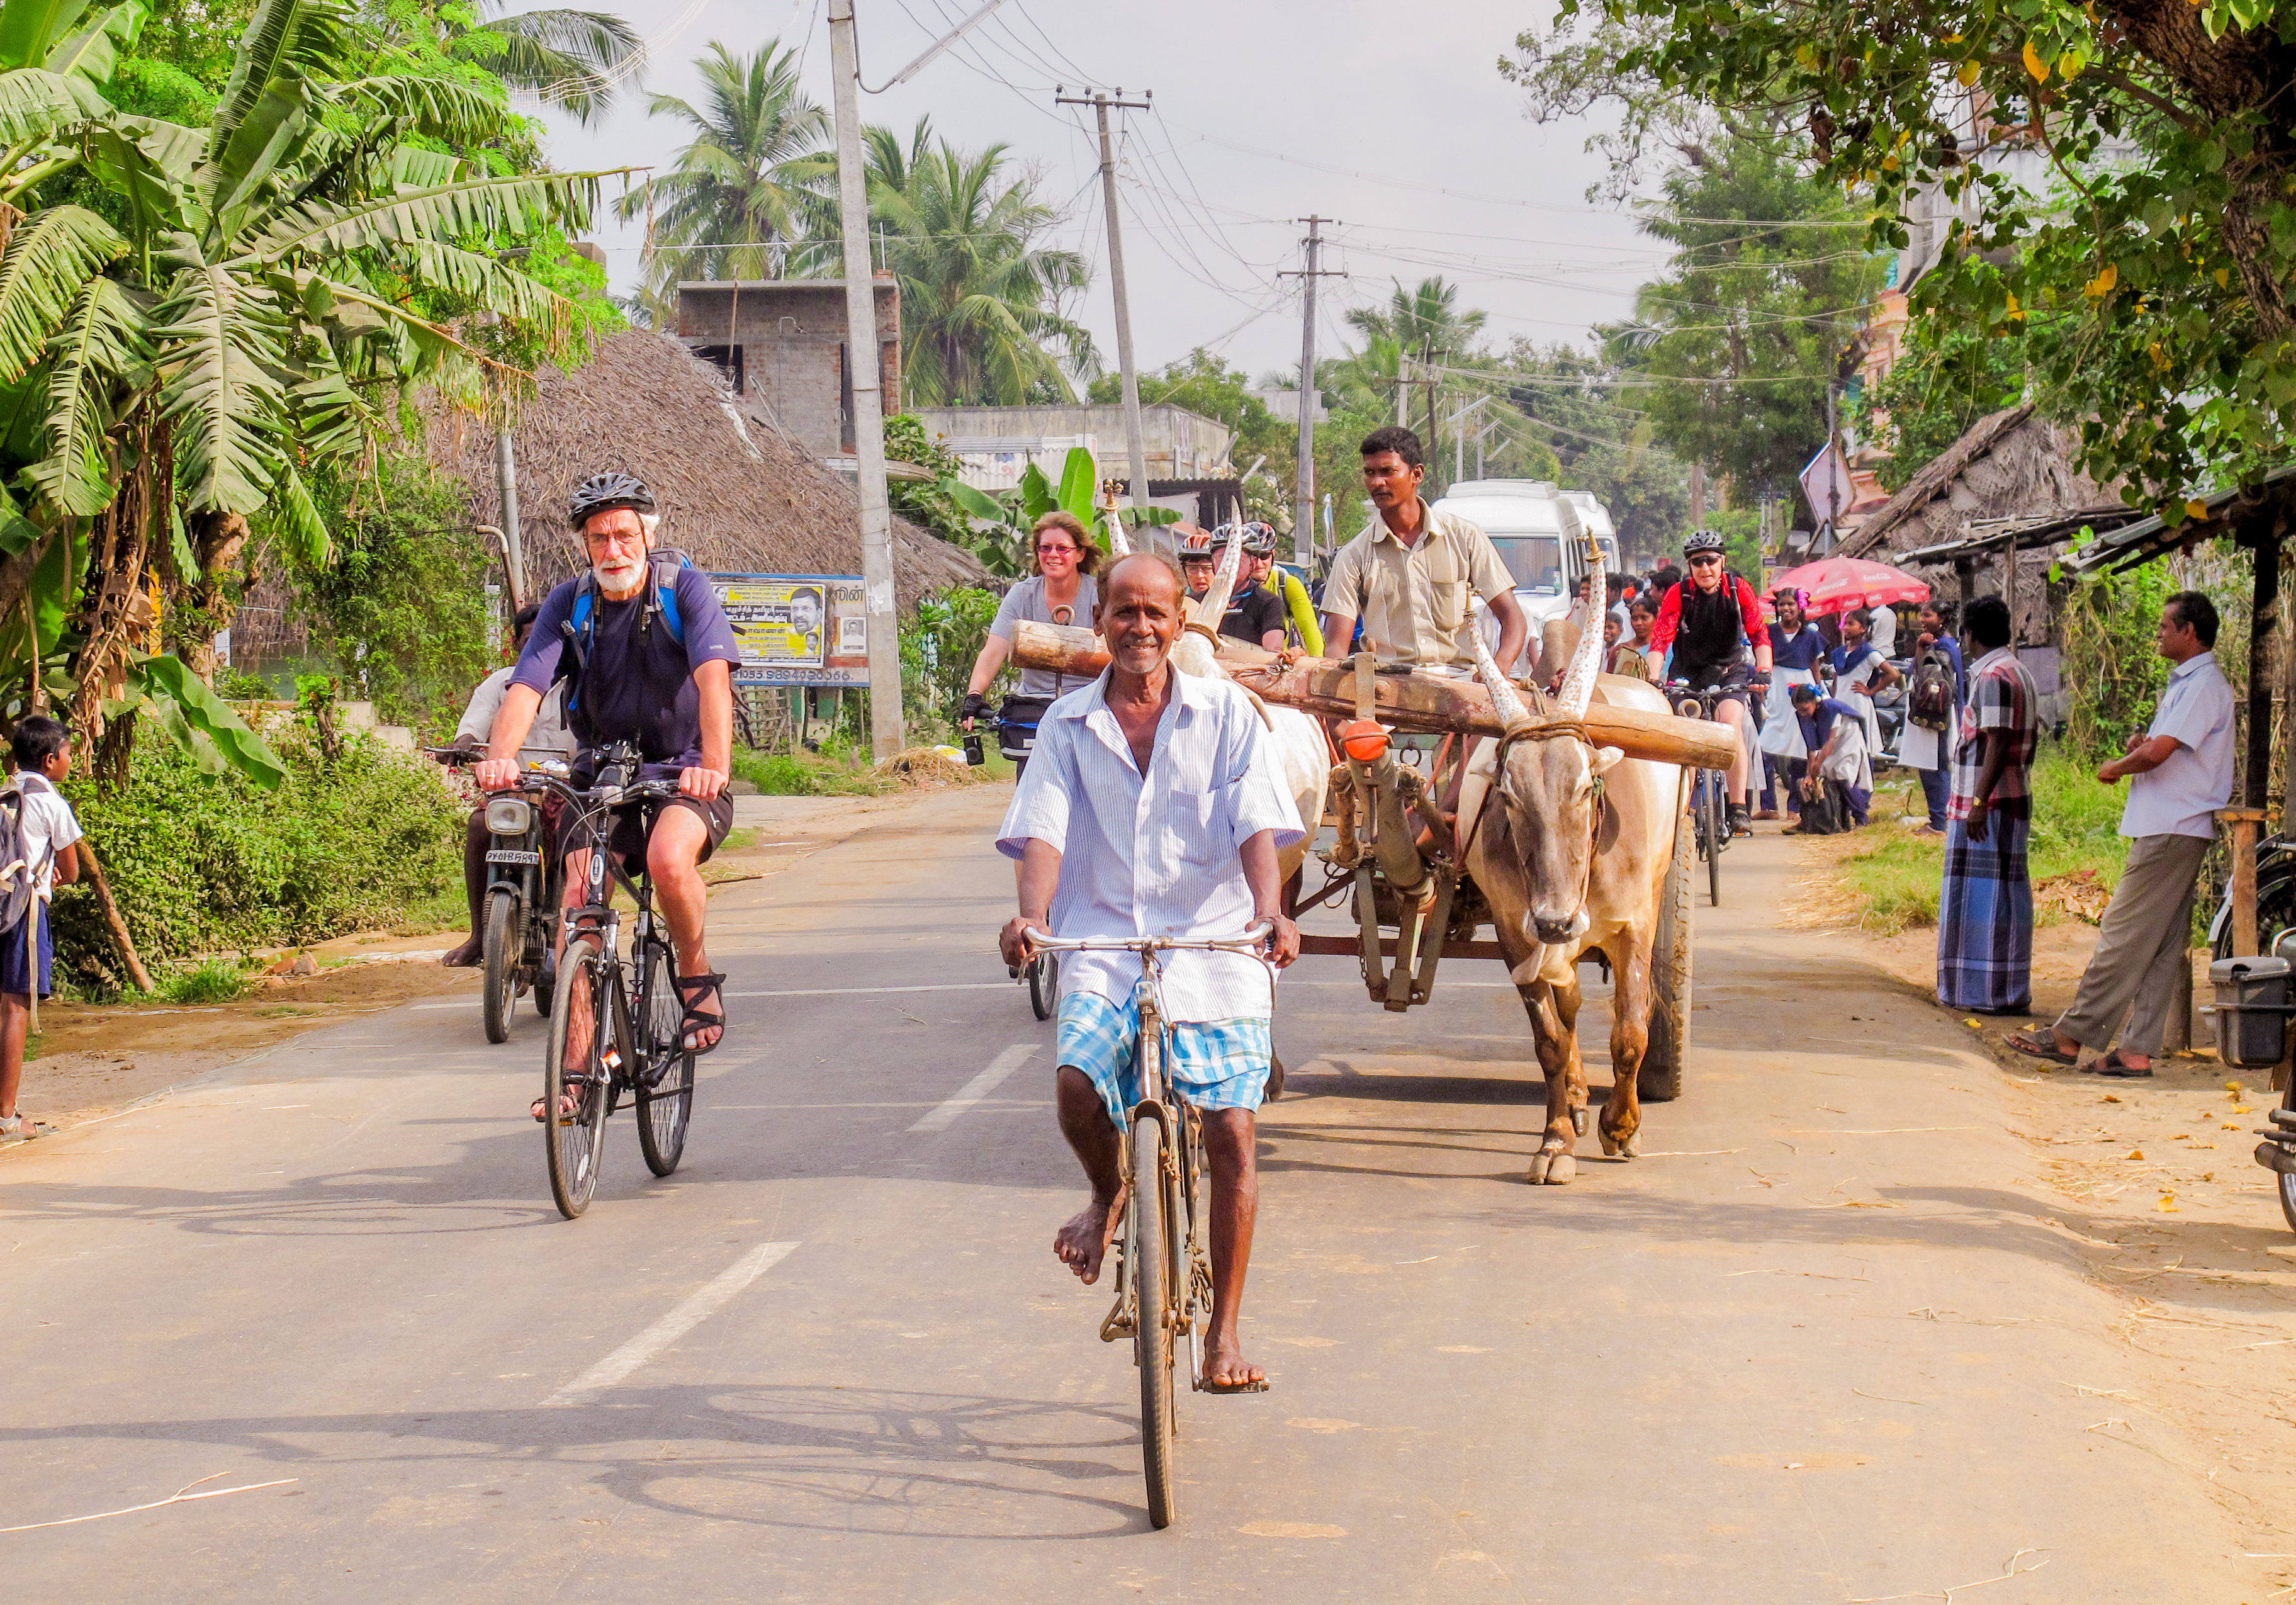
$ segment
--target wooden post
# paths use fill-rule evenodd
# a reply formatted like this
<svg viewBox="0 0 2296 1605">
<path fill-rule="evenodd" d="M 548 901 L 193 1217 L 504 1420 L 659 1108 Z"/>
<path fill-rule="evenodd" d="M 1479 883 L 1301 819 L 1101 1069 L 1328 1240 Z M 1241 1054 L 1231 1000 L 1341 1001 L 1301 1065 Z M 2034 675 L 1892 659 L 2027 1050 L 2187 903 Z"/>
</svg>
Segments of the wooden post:
<svg viewBox="0 0 2296 1605">
<path fill-rule="evenodd" d="M 2230 828 L 2231 839 L 2228 850 L 2231 875 L 2233 952 L 2235 955 L 2249 956 L 2257 954 L 2258 920 L 2255 849 L 2259 827 L 2266 815 L 2261 808 L 2229 807 L 2216 811 L 2217 820 Z"/>
<path fill-rule="evenodd" d="M 1974 596 L 1974 558 L 1966 555 L 1955 558 L 1954 565 L 1956 576 L 1958 609 L 1955 627 L 1956 637 L 1963 637 L 1966 629 L 1966 614 Z"/>
<path fill-rule="evenodd" d="M 2176 998 L 2164 1030 L 2161 1051 L 2162 1056 L 2188 1054 L 2192 1044 L 2192 1024 L 2194 1011 L 2194 987 L 2191 951 L 2188 946 L 2182 956 L 2177 981 Z"/>
<path fill-rule="evenodd" d="M 2249 680 L 2243 803 L 2260 817 L 2269 800 L 2274 691 L 2273 659 L 2278 641 L 2281 524 L 2277 518 L 2268 532 L 2259 530 L 2253 543 L 2253 589 L 2249 659 Z"/>
</svg>

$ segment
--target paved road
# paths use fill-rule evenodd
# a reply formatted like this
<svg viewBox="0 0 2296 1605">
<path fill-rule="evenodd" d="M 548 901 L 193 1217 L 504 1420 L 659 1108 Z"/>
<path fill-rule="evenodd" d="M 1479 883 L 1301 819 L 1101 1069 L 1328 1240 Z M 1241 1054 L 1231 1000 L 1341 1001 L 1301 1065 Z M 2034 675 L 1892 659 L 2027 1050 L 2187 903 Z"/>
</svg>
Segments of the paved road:
<svg viewBox="0 0 2296 1605">
<path fill-rule="evenodd" d="M 1047 1249 L 1078 1188 L 1050 1121 L 1048 1040 L 987 949 L 1012 879 L 985 844 L 999 796 L 949 794 L 719 900 L 715 949 L 733 976 L 736 1040 L 706 1064 L 686 1168 L 654 1183 L 620 1121 L 595 1206 L 572 1224 L 550 1208 L 531 1121 L 539 1022 L 489 1049 L 469 1004 L 406 1009 L 307 1037 L 119 1119 L 0 1156 L 0 1527 L 119 1511 L 174 1494 L 282 1485 L 0 1537 L 0 1575 L 12 1601 L 1070 1600 L 1814 1601 L 1924 1594 L 2046 1563 L 1983 1594 L 1989 1605 L 2259 1600 L 2268 1586 L 2189 1467 L 2209 1457 L 2110 1396 L 2130 1386 L 2110 1296 L 2087 1285 L 2002 1113 L 1997 1071 L 1939 1040 L 1929 1012 L 1766 918 L 1792 874 L 1789 844 L 1757 841 L 1733 854 L 1727 908 L 1701 914 L 1699 1032 L 1689 1096 L 1652 1113 L 1643 1161 L 1587 1160 L 1569 1189 L 1521 1183 L 1536 1094 L 1519 1008 L 1488 964 L 1447 970 L 1433 1006 L 1399 1018 L 1368 1006 L 1346 961 L 1307 960 L 1287 983 L 1279 1037 L 1295 1089 L 1263 1122 L 1265 1211 L 1246 1336 L 1275 1382 L 1264 1397 L 1184 1399 L 1182 1525 L 1147 1530 L 1126 1354 L 1094 1340 L 1106 1294 L 1073 1286 Z"/>
</svg>

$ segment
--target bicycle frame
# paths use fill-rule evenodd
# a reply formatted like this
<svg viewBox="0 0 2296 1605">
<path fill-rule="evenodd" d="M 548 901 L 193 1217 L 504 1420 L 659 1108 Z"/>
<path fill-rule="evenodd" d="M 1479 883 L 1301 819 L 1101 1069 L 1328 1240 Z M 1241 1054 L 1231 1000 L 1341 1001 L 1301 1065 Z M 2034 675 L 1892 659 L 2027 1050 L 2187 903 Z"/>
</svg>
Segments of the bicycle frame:
<svg viewBox="0 0 2296 1605">
<path fill-rule="evenodd" d="M 1173 1331 L 1189 1341 L 1191 1390 L 1202 1387 L 1200 1336 L 1211 1310 L 1213 1290 L 1200 1208 L 1202 1170 L 1198 1117 L 1175 1096 L 1168 1096 L 1164 1068 L 1168 1060 L 1169 1022 L 1161 989 L 1160 951 L 1190 950 L 1245 954 L 1259 960 L 1269 979 L 1272 1020 L 1275 989 L 1275 969 L 1259 951 L 1262 928 L 1257 925 L 1237 938 L 1031 938 L 1039 952 L 1130 951 L 1139 955 L 1143 972 L 1139 1006 L 1142 1046 L 1153 1037 L 1157 1052 L 1135 1051 L 1142 1083 L 1119 1144 L 1120 1174 L 1131 1175 L 1131 1134 L 1143 1120 L 1154 1120 L 1166 1134 L 1166 1182 L 1178 1196 L 1183 1231 L 1164 1232 L 1168 1255 L 1166 1282 L 1177 1306 L 1156 1316 L 1169 1315 Z M 1140 1331 L 1136 1275 L 1128 1270 L 1137 1260 L 1137 1216 L 1128 1204 L 1125 1228 L 1117 1237 L 1116 1302 L 1102 1328 L 1103 1342 Z"/>
</svg>

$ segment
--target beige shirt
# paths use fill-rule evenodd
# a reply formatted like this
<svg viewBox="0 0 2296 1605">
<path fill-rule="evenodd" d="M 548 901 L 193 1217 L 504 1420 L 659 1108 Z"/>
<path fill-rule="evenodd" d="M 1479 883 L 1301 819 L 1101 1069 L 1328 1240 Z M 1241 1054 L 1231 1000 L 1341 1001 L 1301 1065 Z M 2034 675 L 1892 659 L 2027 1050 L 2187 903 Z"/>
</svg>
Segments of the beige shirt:
<svg viewBox="0 0 2296 1605">
<path fill-rule="evenodd" d="M 1422 501 L 1423 530 L 1418 541 L 1407 549 L 1379 518 L 1339 552 L 1325 586 L 1321 609 L 1328 614 L 1361 618 L 1367 643 L 1382 661 L 1418 665 L 1472 667 L 1471 589 L 1488 602 L 1513 590 L 1513 581 L 1485 531 L 1466 519 L 1433 510 Z"/>
</svg>

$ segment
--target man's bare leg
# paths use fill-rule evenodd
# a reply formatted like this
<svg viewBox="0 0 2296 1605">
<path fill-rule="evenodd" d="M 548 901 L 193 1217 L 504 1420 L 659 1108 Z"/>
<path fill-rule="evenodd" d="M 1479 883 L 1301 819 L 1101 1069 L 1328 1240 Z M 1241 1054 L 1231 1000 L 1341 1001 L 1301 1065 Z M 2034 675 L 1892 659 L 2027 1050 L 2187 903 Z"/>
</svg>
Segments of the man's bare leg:
<svg viewBox="0 0 2296 1605">
<path fill-rule="evenodd" d="M 1119 1218 L 1126 1191 L 1120 1164 L 1121 1140 L 1092 1080 L 1076 1067 L 1063 1065 L 1056 1072 L 1056 1107 L 1062 1133 L 1082 1166 L 1092 1191 L 1089 1203 L 1055 1232 L 1054 1252 L 1087 1285 L 1096 1282 Z"/>
<path fill-rule="evenodd" d="M 1201 1111 L 1201 1131 L 1210 1174 L 1210 1247 L 1214 1288 L 1214 1304 L 1204 1362 L 1206 1384 L 1226 1387 L 1265 1381 L 1265 1372 L 1242 1358 L 1238 1323 L 1257 1216 L 1256 1119 L 1251 1110 L 1225 1109 Z"/>
<path fill-rule="evenodd" d="M 473 811 L 466 824 L 464 872 L 470 925 L 467 942 L 449 951 L 440 961 L 444 967 L 474 967 L 480 963 L 483 955 L 482 924 L 484 902 L 489 880 L 489 869 L 485 856 L 491 847 L 492 834 L 485 823 L 484 807 Z"/>
<path fill-rule="evenodd" d="M 648 837 L 647 860 L 655 891 L 673 939 L 677 973 L 681 976 L 706 975 L 711 972 L 704 942 L 707 910 L 707 888 L 700 875 L 698 861 L 708 839 L 708 827 L 701 816 L 690 807 L 665 807 Z M 723 1026 L 696 1026 L 689 1035 L 696 1051 L 714 1046 L 723 1035 Z M 724 1006 L 719 990 L 714 989 L 693 996 L 692 1003 L 709 1011 L 722 1012 Z"/>
</svg>

